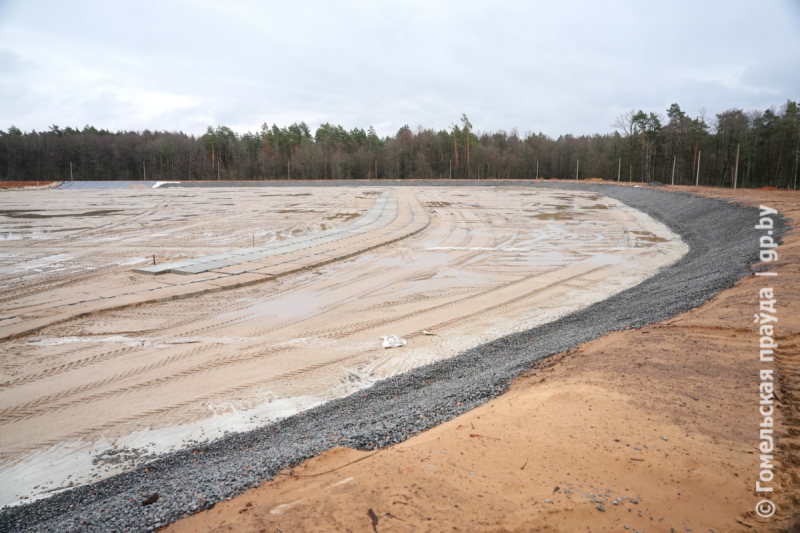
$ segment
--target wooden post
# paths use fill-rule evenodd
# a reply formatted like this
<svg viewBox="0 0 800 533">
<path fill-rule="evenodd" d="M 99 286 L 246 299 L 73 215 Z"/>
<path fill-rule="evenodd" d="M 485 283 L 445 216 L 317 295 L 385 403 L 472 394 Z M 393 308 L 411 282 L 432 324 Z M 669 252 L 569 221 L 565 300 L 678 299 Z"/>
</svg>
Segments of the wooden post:
<svg viewBox="0 0 800 533">
<path fill-rule="evenodd" d="M 620 182 L 621 178 L 621 158 L 619 158 L 618 167 L 618 182 Z"/>
<path fill-rule="evenodd" d="M 738 176 L 738 169 L 740 150 L 740 144 L 741 143 L 737 144 L 737 151 L 735 167 L 733 184 L 733 188 L 736 189 L 737 188 Z"/>
<path fill-rule="evenodd" d="M 673 163 L 672 173 L 671 184 L 672 185 L 674 186 L 674 182 L 676 165 L 676 156 L 674 156 Z"/>
<path fill-rule="evenodd" d="M 701 153 L 701 151 L 698 151 L 697 164 L 696 182 L 695 186 L 699 186 L 700 163 Z"/>
<path fill-rule="evenodd" d="M 155 255 L 153 255 L 153 265 L 156 265 Z"/>
<path fill-rule="evenodd" d="M 630 165 L 629 182 L 632 182 L 632 162 Z"/>
<path fill-rule="evenodd" d="M 579 180 L 579 159 L 577 160 L 576 171 L 576 180 Z"/>
</svg>

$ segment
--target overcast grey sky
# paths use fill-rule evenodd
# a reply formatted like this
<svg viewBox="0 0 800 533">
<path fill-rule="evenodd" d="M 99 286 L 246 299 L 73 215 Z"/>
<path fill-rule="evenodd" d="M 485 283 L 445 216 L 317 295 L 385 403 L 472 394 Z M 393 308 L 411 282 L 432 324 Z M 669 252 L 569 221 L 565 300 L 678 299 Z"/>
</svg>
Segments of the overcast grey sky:
<svg viewBox="0 0 800 533">
<path fill-rule="evenodd" d="M 673 101 L 695 117 L 703 106 L 710 115 L 729 108 L 762 109 L 800 98 L 800 0 L 643 2 L 639 1 L 536 2 L 418 1 L 264 1 L 140 0 L 133 2 L 98 0 L 0 0 L 0 129 L 13 124 L 25 130 L 90 124 L 115 130 L 167 129 L 201 134 L 208 125 L 224 124 L 239 132 L 258 129 L 262 123 L 285 125 L 305 120 L 312 128 L 326 121 L 352 128 L 374 126 L 380 135 L 393 135 L 401 125 L 447 128 L 465 112 L 478 130 L 542 131 L 550 135 L 608 132 L 616 115 L 633 108 L 663 113 Z"/>
</svg>

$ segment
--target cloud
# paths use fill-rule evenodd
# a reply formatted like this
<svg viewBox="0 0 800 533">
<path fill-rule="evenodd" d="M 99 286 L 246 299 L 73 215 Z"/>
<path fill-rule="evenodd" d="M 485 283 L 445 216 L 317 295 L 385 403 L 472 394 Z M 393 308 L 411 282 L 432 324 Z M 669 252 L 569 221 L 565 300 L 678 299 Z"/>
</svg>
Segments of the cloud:
<svg viewBox="0 0 800 533">
<path fill-rule="evenodd" d="M 163 129 L 202 133 L 207 125 L 225 124 L 239 131 L 258 129 L 262 123 L 286 125 L 299 120 L 315 126 L 328 121 L 350 128 L 375 126 L 381 135 L 392 134 L 404 123 L 444 129 L 466 112 L 476 128 L 582 134 L 608 131 L 615 115 L 632 108 L 662 112 L 674 101 L 694 115 L 704 106 L 711 114 L 731 107 L 762 108 L 800 98 L 800 81 L 796 72 L 800 48 L 799 10 L 789 2 L 761 3 L 680 0 L 667 7 L 631 1 L 549 3 L 511 0 L 498 4 L 473 1 L 365 1 L 270 3 L 243 0 L 220 2 L 179 0 L 126 3 L 89 0 L 67 4 L 53 0 L 34 3 L 12 0 L 5 3 L 0 29 L 0 116 L 24 129 L 42 129 L 51 124 L 89 124 L 114 129 Z"/>
<path fill-rule="evenodd" d="M 9 49 L 0 49 L 0 76 L 6 77 L 13 74 L 18 74 L 27 69 L 33 68 L 34 66 L 31 62 L 25 61 L 16 53 Z"/>
</svg>

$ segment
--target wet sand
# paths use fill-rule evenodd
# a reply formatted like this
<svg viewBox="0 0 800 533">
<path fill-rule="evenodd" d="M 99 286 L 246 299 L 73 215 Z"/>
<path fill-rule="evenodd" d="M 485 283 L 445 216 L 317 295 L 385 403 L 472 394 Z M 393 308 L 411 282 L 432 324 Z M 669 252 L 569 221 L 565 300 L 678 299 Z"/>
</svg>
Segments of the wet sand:
<svg viewBox="0 0 800 533">
<path fill-rule="evenodd" d="M 154 276 L 133 272 L 156 249 L 158 263 L 201 256 L 317 232 L 356 221 L 385 190 L 373 187 L 364 189 L 186 190 L 20 192 L 4 197 L 1 282 L 8 288 L 1 309 L 0 334 L 19 335 L 34 323 L 42 325 L 38 332 L 5 340 L 0 401 L 3 503 L 103 477 L 138 465 L 152 454 L 256 426 L 370 385 L 376 380 L 459 353 L 466 348 L 556 318 L 639 282 L 683 255 L 686 246 L 664 226 L 614 200 L 591 193 L 538 190 L 397 188 L 398 217 L 376 231 L 270 261 L 236 265 L 194 275 L 167 274 Z M 378 336 L 396 333 L 409 341 L 406 347 L 384 351 Z M 204 285 L 226 289 L 254 281 L 259 284 L 183 300 Z M 113 447 L 137 450 L 112 461 L 95 458 Z M 44 197 L 71 203 L 38 211 L 23 207 L 43 203 Z"/>
<path fill-rule="evenodd" d="M 167 528 L 173 532 L 216 531 L 640 531 L 797 531 L 797 436 L 800 432 L 797 408 L 800 325 L 799 240 L 794 229 L 786 235 L 774 278 L 747 277 L 698 308 L 659 324 L 611 334 L 540 362 L 537 368 L 516 380 L 510 391 L 487 404 L 398 445 L 374 453 L 340 448 L 326 452 L 270 482 Z M 770 521 L 761 521 L 752 511 L 760 497 L 753 493 L 758 467 L 758 388 L 757 331 L 752 319 L 760 287 L 771 285 L 780 296 L 780 349 L 776 361 L 783 404 L 779 404 L 776 464 L 778 514 Z M 800 223 L 800 194 L 781 191 L 737 191 L 701 189 L 697 193 L 777 208 L 796 229 Z"/>
</svg>

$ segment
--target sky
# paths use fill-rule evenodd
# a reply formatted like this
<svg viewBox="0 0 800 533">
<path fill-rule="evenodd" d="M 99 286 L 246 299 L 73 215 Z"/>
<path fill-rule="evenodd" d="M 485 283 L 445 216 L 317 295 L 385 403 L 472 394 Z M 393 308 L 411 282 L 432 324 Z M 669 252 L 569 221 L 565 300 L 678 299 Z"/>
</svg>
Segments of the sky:
<svg viewBox="0 0 800 533">
<path fill-rule="evenodd" d="M 0 0 L 0 129 L 45 130 L 51 125 L 81 127 L 88 124 L 112 130 L 168 130 L 202 135 L 208 126 L 225 125 L 240 133 L 258 130 L 263 123 L 285 126 L 302 120 L 313 128 L 328 121 L 349 128 L 374 126 L 380 136 L 394 135 L 401 126 L 447 129 L 465 113 L 477 131 L 542 132 L 549 135 L 608 133 L 616 116 L 631 109 L 663 113 L 675 101 L 691 116 L 712 115 L 731 108 L 764 109 L 800 99 L 800 0 L 650 2 L 607 0 L 603 2 L 475 1 L 321 1 L 91 0 Z"/>
</svg>

